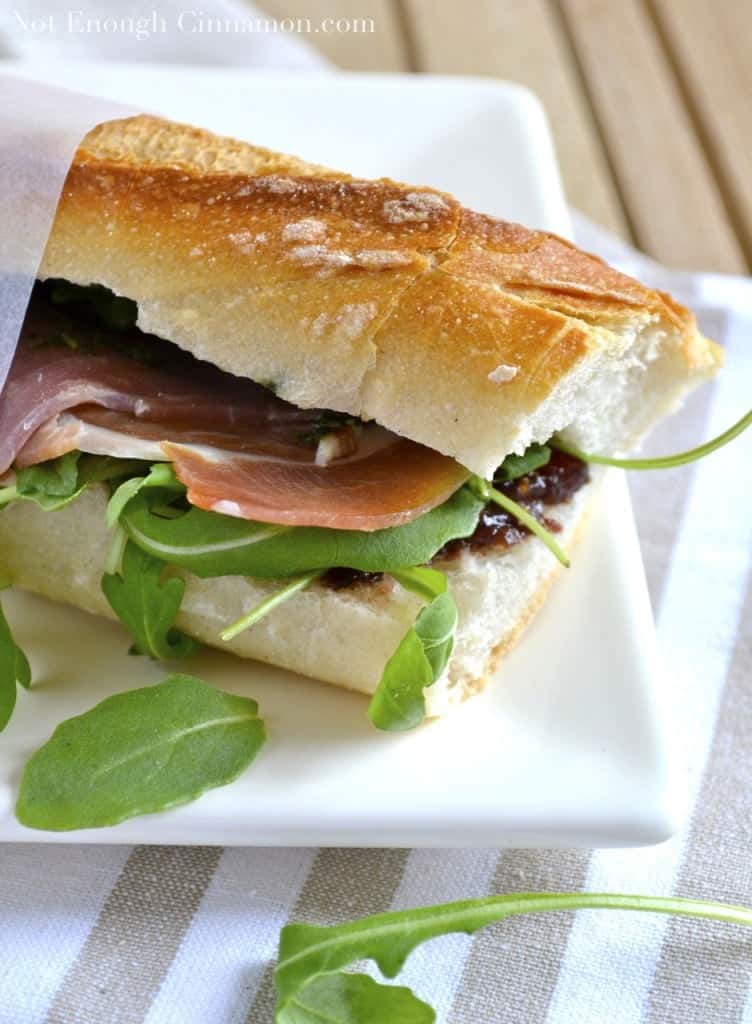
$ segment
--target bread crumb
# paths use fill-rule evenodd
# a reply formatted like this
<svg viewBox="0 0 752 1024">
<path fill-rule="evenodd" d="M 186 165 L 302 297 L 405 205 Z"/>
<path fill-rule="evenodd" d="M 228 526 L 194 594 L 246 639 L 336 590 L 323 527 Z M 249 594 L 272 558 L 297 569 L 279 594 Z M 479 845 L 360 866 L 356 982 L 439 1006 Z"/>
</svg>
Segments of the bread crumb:
<svg viewBox="0 0 752 1024">
<path fill-rule="evenodd" d="M 241 253 L 247 255 L 254 251 L 257 242 L 264 241 L 266 236 L 254 235 L 249 229 L 244 229 L 240 231 L 228 233 L 227 238 Z"/>
<path fill-rule="evenodd" d="M 265 185 L 270 192 L 277 194 L 289 194 L 295 192 L 298 188 L 297 183 L 288 177 L 278 176 L 262 176 L 257 179 L 259 183 Z"/>
<path fill-rule="evenodd" d="M 385 200 L 381 211 L 388 223 L 399 224 L 407 222 L 425 222 L 437 215 L 448 210 L 450 205 L 439 195 L 431 192 L 410 192 L 400 199 Z"/>
<path fill-rule="evenodd" d="M 340 250 L 331 250 L 320 244 L 309 244 L 311 245 L 296 246 L 290 252 L 291 258 L 308 265 L 319 264 L 330 266 L 347 266 L 352 264 L 352 257 Z"/>
<path fill-rule="evenodd" d="M 287 224 L 283 229 L 282 234 L 283 241 L 293 241 L 316 242 L 321 240 L 326 234 L 326 225 L 322 222 L 313 218 L 305 218 L 298 221 Z"/>
<path fill-rule="evenodd" d="M 413 258 L 408 254 L 397 251 L 385 250 L 361 250 L 355 253 L 353 262 L 359 266 L 370 269 L 377 269 L 400 266 L 411 263 Z"/>
<path fill-rule="evenodd" d="M 517 367 L 504 364 L 501 364 L 488 374 L 488 379 L 494 383 L 500 384 L 510 381 L 517 375 L 519 368 Z"/>
<path fill-rule="evenodd" d="M 337 313 L 331 316 L 324 312 L 320 313 L 311 324 L 311 334 L 315 337 L 322 337 L 328 328 L 338 328 L 342 335 L 349 340 L 355 340 L 362 332 L 369 322 L 373 320 L 377 313 L 376 302 L 352 303 L 344 304 Z"/>
</svg>

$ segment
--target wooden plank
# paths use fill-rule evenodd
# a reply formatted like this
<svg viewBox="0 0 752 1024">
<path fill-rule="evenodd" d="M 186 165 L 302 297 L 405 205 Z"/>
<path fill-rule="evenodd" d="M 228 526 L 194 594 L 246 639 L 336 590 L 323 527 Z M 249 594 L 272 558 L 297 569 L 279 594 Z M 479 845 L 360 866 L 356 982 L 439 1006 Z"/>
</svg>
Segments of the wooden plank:
<svg viewBox="0 0 752 1024">
<path fill-rule="evenodd" d="M 490 75 L 522 83 L 538 94 L 546 108 L 554 136 L 567 196 L 570 202 L 593 219 L 624 237 L 629 237 L 628 227 L 614 182 L 567 44 L 546 0 L 475 0 L 470 4 L 449 0 L 405 0 L 405 10 L 418 71 Z"/>
<path fill-rule="evenodd" d="M 653 0 L 653 8 L 668 47 L 679 70 L 713 165 L 721 182 L 734 225 L 745 249 L 748 262 L 752 265 L 752 8 L 748 0 L 723 0 L 714 4 L 704 0 Z"/>
<path fill-rule="evenodd" d="M 317 48 L 327 59 L 340 68 L 360 70 L 402 71 L 410 68 L 398 10 L 392 0 L 289 0 L 260 0 L 265 13 L 277 18 L 292 18 L 309 19 L 313 31 L 299 34 L 299 38 Z M 328 19 L 327 31 L 324 30 L 324 19 Z M 338 32 L 336 22 L 341 19 L 342 23 Z"/>
<path fill-rule="evenodd" d="M 671 265 L 741 273 L 746 263 L 713 175 L 691 121 L 667 57 L 644 5 L 638 0 L 561 0 L 563 9 L 638 243 L 655 257 Z"/>
</svg>

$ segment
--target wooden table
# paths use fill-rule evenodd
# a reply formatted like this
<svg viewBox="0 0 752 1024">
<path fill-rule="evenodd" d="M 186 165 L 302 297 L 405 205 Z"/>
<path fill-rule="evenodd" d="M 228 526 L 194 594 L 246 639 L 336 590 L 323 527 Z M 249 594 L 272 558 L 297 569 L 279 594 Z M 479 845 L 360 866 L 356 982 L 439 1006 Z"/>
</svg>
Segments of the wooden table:
<svg viewBox="0 0 752 1024">
<path fill-rule="evenodd" d="M 405 70 L 492 76 L 524 83 L 543 100 L 552 126 L 567 193 L 572 205 L 670 266 L 746 273 L 752 260 L 752 0 L 258 0 L 271 16 L 307 18 L 315 28 L 324 18 L 367 19 L 364 31 L 312 31 L 303 36 L 341 68 L 390 71 Z"/>
</svg>

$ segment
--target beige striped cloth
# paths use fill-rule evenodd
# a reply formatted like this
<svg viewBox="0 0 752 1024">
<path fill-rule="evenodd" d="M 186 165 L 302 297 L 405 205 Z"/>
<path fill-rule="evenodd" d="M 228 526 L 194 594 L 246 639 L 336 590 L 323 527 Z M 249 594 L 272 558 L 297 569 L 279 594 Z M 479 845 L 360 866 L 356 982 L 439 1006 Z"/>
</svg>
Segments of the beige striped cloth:
<svg viewBox="0 0 752 1024">
<path fill-rule="evenodd" d="M 12 1024 L 270 1024 L 273 1011 L 273 964 L 279 929 L 289 920 L 330 923 L 384 910 L 518 890 L 604 890 L 686 895 L 752 904 L 752 691 L 752 627 L 750 581 L 752 526 L 752 431 L 732 446 L 683 470 L 633 476 L 632 491 L 663 654 L 673 666 L 675 727 L 684 749 L 693 810 L 688 828 L 673 840 L 653 849 L 600 851 L 257 849 L 11 845 L 0 848 L 0 1023 Z M 435 1006 L 443 1024 L 743 1024 L 752 1024 L 752 937 L 735 928 L 648 916 L 591 912 L 514 919 L 475 936 L 448 936 L 416 951 L 401 978 Z M 752 280 L 667 272 L 579 221 L 579 241 L 653 284 L 670 290 L 697 310 L 705 330 L 726 346 L 727 370 L 652 438 L 653 451 L 681 450 L 721 431 L 743 412 L 752 392 Z"/>
</svg>

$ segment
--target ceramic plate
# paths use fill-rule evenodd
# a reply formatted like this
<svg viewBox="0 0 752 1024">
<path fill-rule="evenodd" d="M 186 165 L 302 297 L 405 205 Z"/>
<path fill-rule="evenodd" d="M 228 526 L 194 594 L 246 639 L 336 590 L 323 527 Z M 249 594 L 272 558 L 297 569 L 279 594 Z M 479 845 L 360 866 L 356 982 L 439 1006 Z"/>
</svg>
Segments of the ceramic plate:
<svg viewBox="0 0 752 1024">
<path fill-rule="evenodd" d="M 124 655 L 128 640 L 119 626 L 29 595 L 11 593 L 4 602 L 20 643 L 29 652 L 38 684 L 34 694 L 23 695 L 0 745 L 0 839 L 96 842 L 433 846 L 506 845 L 628 845 L 663 841 L 676 825 L 654 633 L 634 524 L 624 480 L 615 472 L 604 483 L 569 571 L 561 574 L 544 609 L 501 668 L 496 684 L 445 719 L 408 735 L 379 734 L 369 726 L 364 698 L 289 673 L 204 650 L 185 669 L 226 689 L 257 697 L 271 738 L 255 765 L 238 781 L 170 813 L 140 817 L 112 829 L 50 835 L 23 829 L 13 818 L 12 805 L 24 761 L 62 719 L 81 712 L 109 694 L 155 681 L 165 674 L 159 666 Z M 384 175 L 445 188 L 479 210 L 567 234 L 570 227 L 548 129 L 538 101 L 516 85 L 474 79 L 363 75 L 302 75 L 78 64 L 17 65 L 21 74 L 85 91 L 94 83 L 101 94 L 181 119 L 363 175 Z"/>
</svg>

